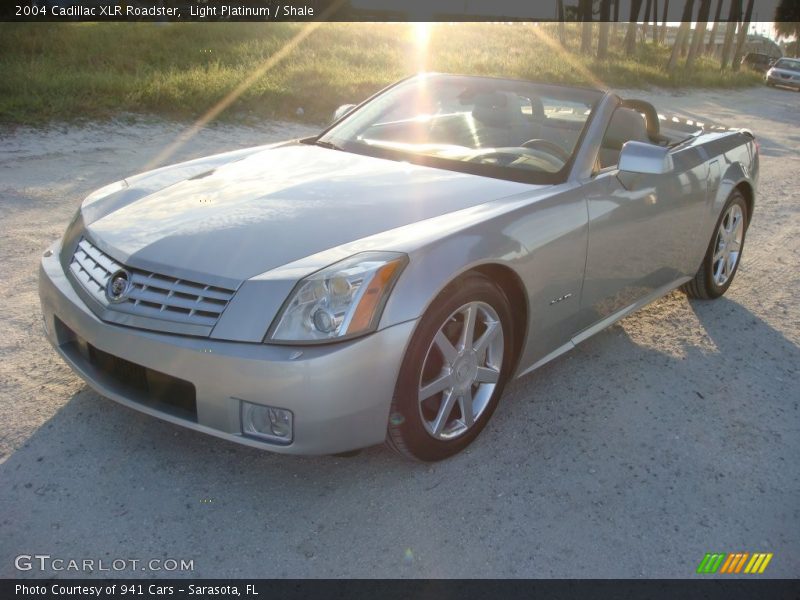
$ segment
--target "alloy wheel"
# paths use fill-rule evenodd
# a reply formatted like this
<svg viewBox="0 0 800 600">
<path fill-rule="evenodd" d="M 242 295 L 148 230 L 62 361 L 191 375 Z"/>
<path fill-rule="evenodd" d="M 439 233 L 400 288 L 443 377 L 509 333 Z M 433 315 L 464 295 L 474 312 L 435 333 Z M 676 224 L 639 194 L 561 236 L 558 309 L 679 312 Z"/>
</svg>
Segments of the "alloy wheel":
<svg viewBox="0 0 800 600">
<path fill-rule="evenodd" d="M 451 314 L 439 328 L 427 350 L 420 377 L 418 392 L 419 409 L 425 429 L 433 437 L 440 440 L 450 440 L 462 435 L 472 427 L 487 407 L 500 377 L 504 356 L 504 335 L 501 321 L 493 307 L 484 302 L 475 301 L 465 304 Z"/>
<path fill-rule="evenodd" d="M 712 265 L 712 271 L 714 282 L 717 286 L 723 286 L 731 276 L 734 271 L 740 257 L 744 231 L 744 216 L 741 206 L 733 202 L 729 207 L 720 224 L 717 234 Z"/>
</svg>

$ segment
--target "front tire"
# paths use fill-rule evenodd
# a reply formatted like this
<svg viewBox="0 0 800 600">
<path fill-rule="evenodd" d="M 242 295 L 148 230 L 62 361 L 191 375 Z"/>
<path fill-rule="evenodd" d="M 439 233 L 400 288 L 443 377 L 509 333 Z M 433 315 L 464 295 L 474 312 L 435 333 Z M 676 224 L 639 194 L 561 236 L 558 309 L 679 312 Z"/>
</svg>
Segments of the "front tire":
<svg viewBox="0 0 800 600">
<path fill-rule="evenodd" d="M 406 457 L 423 461 L 438 461 L 452 456 L 464 449 L 478 436 L 494 412 L 513 365 L 513 335 L 511 310 L 507 298 L 492 281 L 480 274 L 471 274 L 446 287 L 422 318 L 410 342 L 399 374 L 391 409 L 386 445 Z"/>
<path fill-rule="evenodd" d="M 745 237 L 749 221 L 747 205 L 742 193 L 736 188 L 729 197 L 718 220 L 703 262 L 693 280 L 681 287 L 690 298 L 707 299 L 715 299 L 723 295 L 731 285 L 740 263 Z"/>
</svg>

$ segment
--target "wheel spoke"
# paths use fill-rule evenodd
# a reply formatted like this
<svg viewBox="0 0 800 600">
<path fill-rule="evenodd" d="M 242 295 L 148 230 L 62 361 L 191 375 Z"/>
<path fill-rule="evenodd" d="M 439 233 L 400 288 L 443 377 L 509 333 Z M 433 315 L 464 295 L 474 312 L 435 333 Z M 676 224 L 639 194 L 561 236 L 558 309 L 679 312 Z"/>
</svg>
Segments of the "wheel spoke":
<svg viewBox="0 0 800 600">
<path fill-rule="evenodd" d="M 479 383 L 496 383 L 499 379 L 499 371 L 493 369 L 489 367 L 478 367 L 477 371 L 476 382 Z"/>
<path fill-rule="evenodd" d="M 742 225 L 743 220 L 741 214 L 736 214 L 733 219 L 731 230 L 732 236 L 733 238 L 737 237 Z"/>
<path fill-rule="evenodd" d="M 481 360 L 484 352 L 488 346 L 496 337 L 500 330 L 499 322 L 495 321 L 490 321 L 486 323 L 486 329 L 479 340 L 474 344 L 473 349 L 477 354 L 480 361 Z"/>
<path fill-rule="evenodd" d="M 714 273 L 714 279 L 717 284 L 720 285 L 723 279 L 723 275 L 724 267 L 726 260 L 724 254 L 723 255 L 716 264 L 716 267 Z"/>
<path fill-rule="evenodd" d="M 440 435 L 444 428 L 453 409 L 456 399 L 455 393 L 451 390 L 443 395 L 442 401 L 436 418 L 432 424 L 432 430 L 434 435 Z"/>
<path fill-rule="evenodd" d="M 467 428 L 472 426 L 474 422 L 473 407 L 473 399 L 471 390 L 465 390 L 458 399 L 462 414 L 462 421 Z"/>
<path fill-rule="evenodd" d="M 446 336 L 441 329 L 436 335 L 434 339 L 434 342 L 444 358 L 446 362 L 452 364 L 458 356 L 457 350 Z"/>
<path fill-rule="evenodd" d="M 452 378 L 450 372 L 445 372 L 435 380 L 427 384 L 419 390 L 419 401 L 421 402 L 436 394 L 444 391 L 452 387 Z"/>
<path fill-rule="evenodd" d="M 464 316 L 464 320 L 458 349 L 461 350 L 471 346 L 473 341 L 478 309 L 474 304 L 470 304 L 466 309 Z"/>
</svg>

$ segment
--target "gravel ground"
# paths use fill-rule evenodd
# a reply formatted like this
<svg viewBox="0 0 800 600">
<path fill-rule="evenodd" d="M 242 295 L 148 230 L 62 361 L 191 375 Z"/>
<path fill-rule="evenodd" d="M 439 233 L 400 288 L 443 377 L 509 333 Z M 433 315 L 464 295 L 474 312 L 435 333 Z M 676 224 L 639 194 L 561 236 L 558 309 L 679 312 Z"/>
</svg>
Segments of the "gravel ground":
<svg viewBox="0 0 800 600">
<path fill-rule="evenodd" d="M 245 448 L 146 417 L 96 395 L 59 360 L 42 336 L 35 279 L 39 255 L 61 232 L 83 196 L 96 187 L 142 169 L 183 130 L 179 124 L 137 119 L 95 126 L 6 131 L 0 135 L 0 300 L 3 306 L 0 345 L 0 576 L 38 576 L 38 571 L 16 572 L 12 561 L 16 555 L 42 553 L 65 559 L 194 559 L 194 577 L 691 577 L 704 552 L 767 551 L 775 554 L 765 576 L 800 577 L 800 385 L 797 378 L 800 365 L 800 219 L 796 193 L 800 186 L 800 96 L 787 90 L 765 89 L 642 94 L 662 109 L 751 128 L 758 134 L 763 155 L 760 193 L 741 268 L 727 296 L 715 302 L 690 301 L 676 292 L 598 335 L 537 372 L 511 384 L 490 426 L 467 452 L 443 464 L 423 465 L 404 462 L 378 446 L 349 459 L 284 457 Z M 261 127 L 216 127 L 204 130 L 174 156 L 176 160 L 296 136 L 308 131 L 300 125 L 277 124 Z M 169 574 L 127 570 L 121 576 L 156 576 Z M 83 573 L 47 571 L 65 578 Z"/>
</svg>

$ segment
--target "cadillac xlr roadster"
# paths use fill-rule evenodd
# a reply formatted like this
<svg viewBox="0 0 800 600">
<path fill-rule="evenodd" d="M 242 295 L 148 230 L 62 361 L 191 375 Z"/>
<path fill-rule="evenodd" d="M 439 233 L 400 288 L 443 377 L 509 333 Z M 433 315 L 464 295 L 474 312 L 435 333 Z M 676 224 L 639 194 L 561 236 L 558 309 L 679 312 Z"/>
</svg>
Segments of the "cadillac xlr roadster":
<svg viewBox="0 0 800 600">
<path fill-rule="evenodd" d="M 752 133 L 660 115 L 651 104 L 596 90 L 483 77 L 425 74 L 398 82 L 359 105 L 341 107 L 333 123 L 317 136 L 202 158 L 126 178 L 87 196 L 62 238 L 45 251 L 40 268 L 40 292 L 46 335 L 61 357 L 99 393 L 135 409 L 222 438 L 281 453 L 312 454 L 342 453 L 383 442 L 406 456 L 427 461 L 447 458 L 469 445 L 487 424 L 509 379 L 524 376 L 637 309 L 681 286 L 691 298 L 721 297 L 734 280 L 754 206 L 759 168 L 758 147 Z"/>
</svg>

